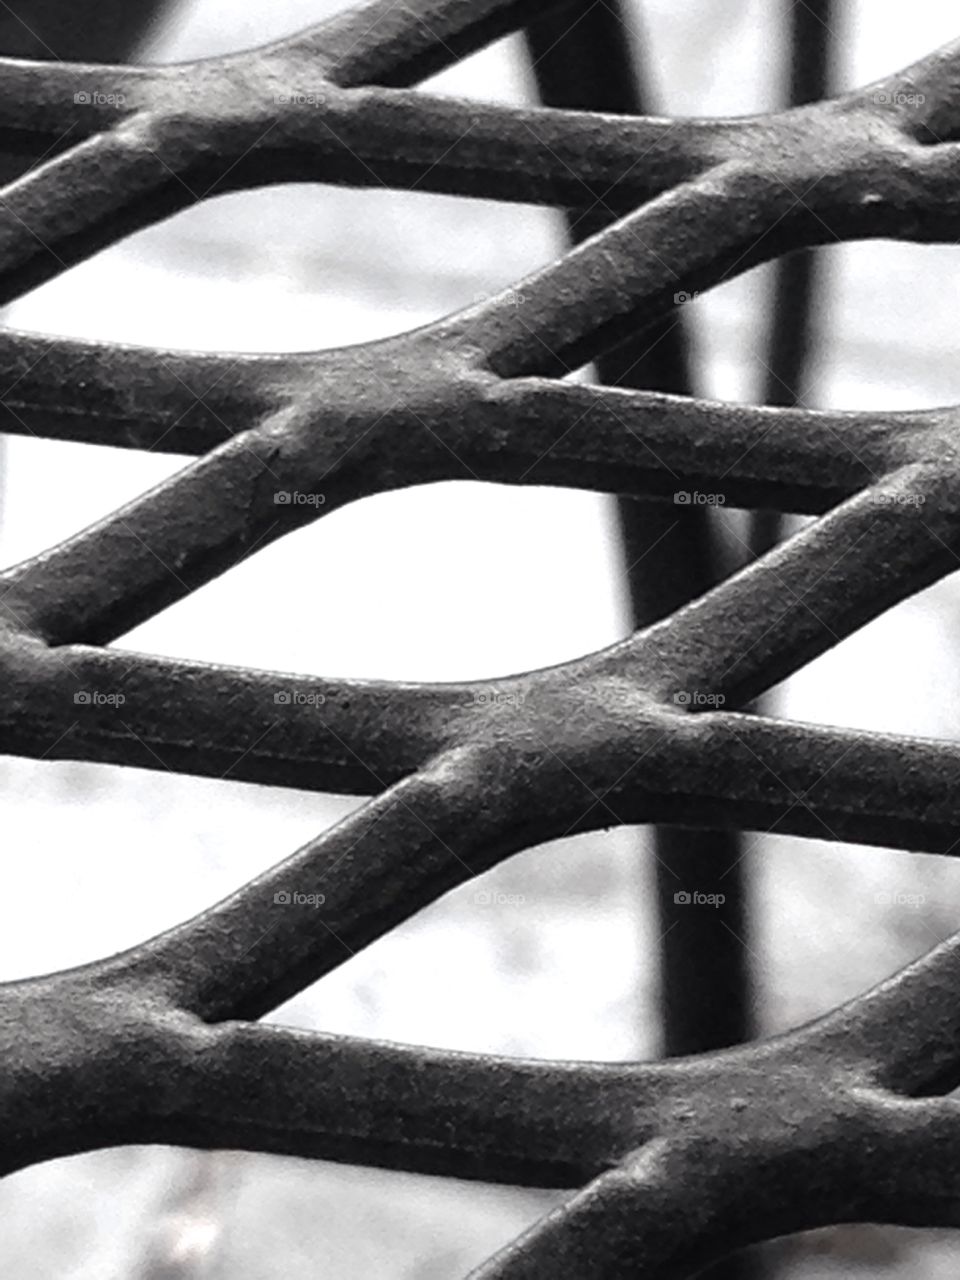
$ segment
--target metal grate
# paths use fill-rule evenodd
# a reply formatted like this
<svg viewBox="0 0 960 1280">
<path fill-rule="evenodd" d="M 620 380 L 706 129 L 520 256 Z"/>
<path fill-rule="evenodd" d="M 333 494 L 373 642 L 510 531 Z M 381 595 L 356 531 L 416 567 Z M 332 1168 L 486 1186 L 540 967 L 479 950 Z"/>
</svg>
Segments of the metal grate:
<svg viewBox="0 0 960 1280">
<path fill-rule="evenodd" d="M 614 211 L 621 219 L 514 289 L 412 334 L 348 350 L 272 356 L 195 355 L 0 333 L 5 429 L 199 456 L 174 478 L 65 543 L 2 574 L 0 750 L 24 756 L 106 761 L 377 796 L 348 819 L 205 914 L 124 954 L 81 969 L 0 987 L 2 1169 L 109 1144 L 141 1141 L 237 1147 L 498 1181 L 585 1189 L 477 1273 L 481 1277 L 685 1276 L 749 1241 L 847 1219 L 949 1226 L 960 1221 L 960 1112 L 941 1096 L 960 1082 L 960 939 L 948 942 L 886 984 L 810 1026 L 762 1044 L 660 1064 L 561 1064 L 457 1054 L 256 1025 L 253 1021 L 441 893 L 528 845 L 621 822 L 764 830 L 952 854 L 960 843 L 960 746 L 795 724 L 736 710 L 894 603 L 956 568 L 960 535 L 956 409 L 880 415 L 733 406 L 665 394 L 565 383 L 559 377 L 668 313 L 679 299 L 790 250 L 840 237 L 955 242 L 960 210 L 960 43 L 858 93 L 757 119 L 677 121 L 448 101 L 407 86 L 545 10 L 523 0 L 377 0 L 304 33 L 256 51 L 175 67 L 121 68 L 2 59 L 0 148 L 47 157 L 0 193 L 0 264 L 6 301 L 130 231 L 215 192 L 289 180 L 396 186 Z M 729 504 L 819 514 L 822 518 L 701 598 L 610 649 L 549 670 L 475 684 L 422 686 L 308 678 L 129 654 L 106 647 L 118 636 L 274 539 L 353 499 L 398 487 L 457 477 L 556 484 L 649 497 L 723 495 Z M 555 7 L 576 22 L 582 3 Z"/>
</svg>

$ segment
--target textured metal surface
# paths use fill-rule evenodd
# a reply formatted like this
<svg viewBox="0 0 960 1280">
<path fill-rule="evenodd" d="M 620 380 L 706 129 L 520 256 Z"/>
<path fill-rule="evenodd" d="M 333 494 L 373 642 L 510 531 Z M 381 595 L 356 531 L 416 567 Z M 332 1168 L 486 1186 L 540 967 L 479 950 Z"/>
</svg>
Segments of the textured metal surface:
<svg viewBox="0 0 960 1280">
<path fill-rule="evenodd" d="M 752 996 L 748 957 L 748 888 L 744 862 L 745 841 L 738 831 L 686 830 L 665 826 L 652 831 L 652 851 L 656 865 L 663 1047 L 671 1057 L 720 1048 L 749 1039 Z M 572 26 L 567 12 L 552 11 L 528 27 L 527 42 L 541 97 L 548 106 L 605 111 L 637 116 L 648 110 L 634 45 L 643 37 L 620 3 L 590 7 Z M 620 496 L 617 506 L 633 630 L 648 626 L 704 592 L 724 576 L 722 536 L 715 509 Z M 689 337 L 680 307 L 595 360 L 596 380 L 609 385 L 690 395 L 695 392 Z M 576 244 L 598 233 L 617 219 L 602 200 L 594 209 L 567 213 L 569 234 Z M 675 896 L 689 884 L 718 897 L 722 904 L 708 911 L 693 911 Z"/>
<path fill-rule="evenodd" d="M 946 854 L 960 848 L 960 745 L 781 722 L 737 709 L 894 603 L 956 568 L 960 533 L 958 409 L 880 415 L 734 406 L 652 392 L 567 384 L 556 377 L 669 313 L 677 293 L 707 288 L 766 258 L 838 237 L 955 242 L 960 215 L 960 44 L 857 94 L 757 119 L 677 122 L 446 101 L 406 86 L 533 15 L 534 5 L 493 0 L 377 2 L 266 49 L 174 68 L 124 69 L 2 60 L 3 146 L 50 148 L 50 156 L 0 193 L 0 270 L 7 299 L 130 230 L 216 190 L 296 179 L 396 185 L 587 207 L 599 192 L 624 218 L 508 292 L 404 337 L 340 351 L 271 356 L 200 356 L 0 333 L 4 429 L 198 455 L 181 473 L 94 527 L 2 575 L 0 750 L 40 758 L 81 758 L 376 796 L 339 825 L 201 916 L 126 953 L 77 970 L 0 987 L 0 1120 L 4 1169 L 112 1143 L 155 1141 L 264 1150 L 501 1181 L 585 1189 L 476 1274 L 486 1277 L 686 1276 L 745 1242 L 852 1218 L 945 1226 L 960 1221 L 960 1111 L 941 1095 L 960 1082 L 960 937 L 949 941 L 884 985 L 807 1028 L 758 1045 L 658 1064 L 561 1064 L 448 1053 L 277 1028 L 252 1021 L 446 890 L 532 843 L 624 822 L 774 831 Z M 728 504 L 821 514 L 821 518 L 729 580 L 616 646 L 552 669 L 467 685 L 401 685 L 234 669 L 110 650 L 111 640 L 272 540 L 343 503 L 391 488 L 462 476 L 651 496 L 722 492 Z M 325 895 L 322 909 L 274 902 L 289 890 Z M 278 100 L 311 95 L 309 110 Z"/>
<path fill-rule="evenodd" d="M 763 403 L 792 408 L 803 403 L 808 387 L 816 306 L 823 289 L 823 255 L 814 250 L 800 250 L 780 259 L 775 266 L 773 318 L 767 351 L 762 355 L 764 378 Z M 812 0 L 789 8 L 790 79 L 787 105 L 800 106 L 829 96 L 838 18 L 836 0 Z M 749 531 L 750 550 L 758 556 L 769 550 L 784 534 L 781 513 L 762 509 L 752 513 Z"/>
</svg>

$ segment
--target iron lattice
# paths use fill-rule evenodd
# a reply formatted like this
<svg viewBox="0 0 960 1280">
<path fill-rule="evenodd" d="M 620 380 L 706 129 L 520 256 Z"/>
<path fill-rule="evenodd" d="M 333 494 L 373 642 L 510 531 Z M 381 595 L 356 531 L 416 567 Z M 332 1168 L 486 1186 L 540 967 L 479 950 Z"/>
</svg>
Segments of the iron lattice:
<svg viewBox="0 0 960 1280">
<path fill-rule="evenodd" d="M 959 409 L 877 415 L 756 408 L 562 382 L 560 376 L 669 312 L 679 291 L 702 290 L 792 248 L 860 237 L 955 242 L 960 216 L 960 43 L 858 93 L 762 117 L 727 120 L 630 118 L 446 100 L 408 86 L 545 10 L 520 0 L 377 0 L 267 48 L 174 67 L 108 67 L 3 59 L 0 145 L 9 152 L 47 150 L 44 160 L 0 193 L 0 258 L 5 301 L 133 230 L 216 192 L 293 180 L 392 186 L 615 211 L 621 220 L 521 283 L 522 308 L 509 292 L 402 337 L 346 350 L 271 356 L 199 355 L 0 333 L 6 430 L 198 456 L 185 470 L 97 525 L 2 575 L 3 752 L 157 767 L 377 797 L 290 858 L 199 917 L 128 952 L 86 967 L 1 987 L 3 1170 L 108 1144 L 146 1142 L 243 1148 L 529 1185 L 586 1188 L 475 1274 L 482 1277 L 683 1276 L 748 1241 L 848 1219 L 947 1226 L 960 1222 L 960 1111 L 942 1095 L 960 1082 L 960 937 L 816 1024 L 749 1047 L 662 1064 L 565 1064 L 450 1053 L 258 1025 L 254 1020 L 445 891 L 532 843 L 624 822 L 774 831 L 947 854 L 960 845 L 960 746 L 797 724 L 728 709 L 743 705 L 885 609 L 955 568 L 960 540 Z M 798 535 L 664 621 L 583 660 L 495 682 L 428 686 L 298 677 L 117 652 L 109 642 L 270 541 L 343 503 L 392 488 L 463 477 L 653 496 L 721 486 L 730 503 L 821 515 Z M 324 910 L 275 908 L 274 895 L 292 886 L 326 895 Z M 75 700 L 78 691 L 123 688 L 124 709 Z M 675 698 L 694 689 L 724 696 L 724 709 L 704 712 Z M 324 704 L 274 699 L 294 682 Z M 275 499 L 292 491 L 324 495 L 324 507 Z"/>
</svg>

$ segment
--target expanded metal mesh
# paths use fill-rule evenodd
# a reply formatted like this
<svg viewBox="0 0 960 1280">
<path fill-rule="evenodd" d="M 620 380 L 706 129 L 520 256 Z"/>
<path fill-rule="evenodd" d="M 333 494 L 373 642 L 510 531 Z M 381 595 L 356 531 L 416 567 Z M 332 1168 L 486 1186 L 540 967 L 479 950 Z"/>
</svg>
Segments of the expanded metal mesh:
<svg viewBox="0 0 960 1280">
<path fill-rule="evenodd" d="M 115 1143 L 160 1142 L 269 1151 L 495 1181 L 584 1189 L 475 1274 L 487 1277 L 685 1276 L 744 1243 L 847 1219 L 946 1226 L 960 1222 L 960 1112 L 943 1095 L 960 1082 L 960 936 L 885 984 L 806 1028 L 752 1046 L 660 1064 L 552 1063 L 443 1052 L 255 1024 L 255 1020 L 446 890 L 531 844 L 624 822 L 760 830 L 950 854 L 960 845 L 960 746 L 798 724 L 736 710 L 896 602 L 956 568 L 960 541 L 957 409 L 876 415 L 748 407 L 559 380 L 624 337 L 660 320 L 682 299 L 788 250 L 842 238 L 955 242 L 960 210 L 960 43 L 857 93 L 768 116 L 729 120 L 671 120 L 459 102 L 408 87 L 549 7 L 515 0 L 377 0 L 264 49 L 173 67 L 136 68 L 2 60 L 0 148 L 46 158 L 0 192 L 0 272 L 6 301 L 132 230 L 219 191 L 294 180 L 394 186 L 612 211 L 620 220 L 507 292 L 411 334 L 351 349 L 272 356 L 195 355 L 0 332 L 3 427 L 31 434 L 198 455 L 188 468 L 95 526 L 2 574 L 0 750 L 24 756 L 102 761 L 375 796 L 365 807 L 208 912 L 126 953 L 83 968 L 0 987 L 2 1169 Z M 108 647 L 120 635 L 276 538 L 349 501 L 393 488 L 459 477 L 660 497 L 680 494 L 821 517 L 739 574 L 625 642 L 570 663 L 493 682 L 417 685 L 314 678 L 129 654 Z M 583 3 L 553 5 L 575 23 Z"/>
</svg>

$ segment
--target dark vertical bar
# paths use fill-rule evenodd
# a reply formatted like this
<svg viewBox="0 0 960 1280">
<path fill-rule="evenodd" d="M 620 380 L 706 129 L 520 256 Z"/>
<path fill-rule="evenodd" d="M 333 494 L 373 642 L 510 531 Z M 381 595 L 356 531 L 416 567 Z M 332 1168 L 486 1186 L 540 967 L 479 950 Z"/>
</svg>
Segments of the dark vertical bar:
<svg viewBox="0 0 960 1280">
<path fill-rule="evenodd" d="M 672 1056 L 721 1047 L 749 1038 L 751 1025 L 749 971 L 744 939 L 747 930 L 741 841 L 735 834 L 660 828 L 654 832 L 661 928 L 665 1051 Z M 529 25 L 526 36 L 540 94 L 547 105 L 625 113 L 648 111 L 620 6 L 609 1 L 591 6 L 573 6 Z M 674 504 L 621 498 L 617 504 L 634 627 L 646 625 L 708 589 L 722 574 L 718 522 L 706 511 Z M 596 363 L 600 382 L 683 393 L 691 391 L 688 346 L 679 312 L 659 327 L 628 341 Z M 577 242 L 614 220 L 610 210 L 600 205 L 584 215 L 567 214 L 571 238 Z M 677 894 L 696 892 L 725 895 L 722 907 L 703 907 L 675 900 Z"/>
<path fill-rule="evenodd" d="M 761 396 L 765 403 L 780 407 L 794 407 L 808 394 L 815 308 L 822 296 L 824 255 L 816 250 L 801 250 L 778 260 L 775 265 L 770 329 Z M 787 105 L 796 106 L 824 99 L 831 91 L 839 5 L 833 0 L 786 0 L 788 10 L 785 55 L 788 61 Z M 752 513 L 748 529 L 748 540 L 751 556 L 762 556 L 784 537 L 784 521 L 779 511 L 759 510 Z M 768 1274 L 785 1273 L 791 1268 L 772 1258 L 763 1264 Z M 760 699 L 756 709 L 763 710 L 765 699 Z"/>
<path fill-rule="evenodd" d="M 775 266 L 771 323 L 762 396 L 763 402 L 780 407 L 794 407 L 806 395 L 812 347 L 812 320 L 822 289 L 823 255 L 816 250 L 801 250 L 779 260 Z M 787 104 L 796 106 L 822 99 L 831 92 L 837 0 L 805 0 L 801 3 L 788 3 L 788 35 L 786 53 L 789 64 Z M 775 511 L 756 511 L 752 516 L 748 535 L 751 555 L 761 556 L 783 537 L 783 517 Z"/>
<path fill-rule="evenodd" d="M 722 1047 L 750 1038 L 752 991 L 746 946 L 747 924 L 746 882 L 741 838 L 732 833 L 660 827 L 653 831 L 660 939 L 663 1036 L 665 1054 L 680 1055 Z M 547 105 L 637 114 L 649 111 L 619 0 L 574 7 L 531 23 L 525 34 L 541 98 Z M 669 613 L 723 577 L 719 524 L 708 511 L 670 503 L 618 498 L 617 510 L 633 626 L 639 628 Z M 663 324 L 627 342 L 596 362 L 599 382 L 682 393 L 692 391 L 689 348 L 680 312 Z M 584 214 L 566 214 L 570 237 L 574 244 L 608 225 L 614 216 L 602 204 Z M 712 1280 L 749 1280 L 757 1274 L 753 1261 L 741 1257 L 709 1269 Z M 721 907 L 700 906 L 677 899 L 678 893 L 724 894 Z"/>
<path fill-rule="evenodd" d="M 780 407 L 795 407 L 808 394 L 815 308 L 822 296 L 824 257 L 818 250 L 801 250 L 783 257 L 775 263 L 769 335 L 761 395 L 764 403 Z M 788 10 L 785 54 L 788 64 L 788 85 L 785 105 L 796 106 L 824 99 L 831 91 L 838 8 L 837 0 L 786 0 Z M 749 554 L 758 558 L 777 544 L 784 535 L 784 521 L 780 512 L 759 509 L 751 514 L 748 529 Z M 771 1276 L 789 1270 L 774 1257 L 753 1263 Z M 763 710 L 766 699 L 759 699 L 755 709 Z"/>
</svg>

